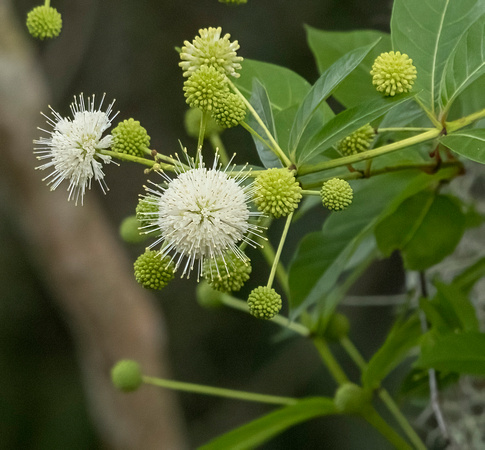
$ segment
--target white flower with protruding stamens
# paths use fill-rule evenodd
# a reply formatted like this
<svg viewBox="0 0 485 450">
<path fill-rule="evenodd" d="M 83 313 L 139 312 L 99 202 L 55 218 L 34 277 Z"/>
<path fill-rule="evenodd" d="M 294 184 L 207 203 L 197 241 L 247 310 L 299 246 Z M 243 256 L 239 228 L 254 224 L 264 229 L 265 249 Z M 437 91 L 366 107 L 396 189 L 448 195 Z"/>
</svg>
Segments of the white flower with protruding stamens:
<svg viewBox="0 0 485 450">
<path fill-rule="evenodd" d="M 88 98 L 86 106 L 83 94 L 74 97 L 74 101 L 70 106 L 73 118 L 64 118 L 50 107 L 53 119 L 42 113 L 53 130 L 51 131 L 40 129 L 50 136 L 34 140 L 34 144 L 41 146 L 33 149 L 39 160 L 49 159 L 49 161 L 36 168 L 42 170 L 53 168 L 52 172 L 45 178 L 53 191 L 66 179 L 69 183 L 68 189 L 69 194 L 68 200 L 75 199 L 76 206 L 80 196 L 82 205 L 86 188 L 91 189 L 91 182 L 93 178 L 98 181 L 104 194 L 108 188 L 104 180 L 103 164 L 111 163 L 111 157 L 100 153 L 100 150 L 109 148 L 112 141 L 112 135 L 101 136 L 111 126 L 111 122 L 117 114 L 111 117 L 113 101 L 104 113 L 101 109 L 105 96 L 101 100 L 99 107 L 95 109 L 95 97 Z"/>
<path fill-rule="evenodd" d="M 161 243 L 160 256 L 172 255 L 176 270 L 182 265 L 182 276 L 189 276 L 197 260 L 197 271 L 200 276 L 205 258 L 223 258 L 230 252 L 245 263 L 249 259 L 237 246 L 238 242 L 243 241 L 253 246 L 257 244 L 248 235 L 260 236 L 262 229 L 259 225 L 249 223 L 250 217 L 262 215 L 258 212 L 251 212 L 249 207 L 254 191 L 253 183 L 243 184 L 249 173 L 243 169 L 235 173 L 234 166 L 227 165 L 223 170 L 219 162 L 219 157 L 217 153 L 211 169 L 206 167 L 199 151 L 195 161 L 188 158 L 189 167 L 181 165 L 177 169 L 178 177 L 172 180 L 165 173 L 161 173 L 167 183 L 164 187 L 152 183 L 154 188 L 145 187 L 148 193 L 144 200 L 157 206 L 157 212 L 146 212 L 147 232 L 156 231 L 160 238 L 150 246 L 153 247 Z"/>
</svg>

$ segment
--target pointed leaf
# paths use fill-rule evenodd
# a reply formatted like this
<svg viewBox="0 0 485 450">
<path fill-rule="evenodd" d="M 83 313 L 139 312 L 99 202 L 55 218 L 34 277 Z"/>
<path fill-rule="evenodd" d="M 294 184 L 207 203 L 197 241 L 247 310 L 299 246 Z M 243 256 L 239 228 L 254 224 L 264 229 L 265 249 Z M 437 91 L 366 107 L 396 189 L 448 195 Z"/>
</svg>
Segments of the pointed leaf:
<svg viewBox="0 0 485 450">
<path fill-rule="evenodd" d="M 302 400 L 295 404 L 285 407 L 253 421 L 223 435 L 217 438 L 198 449 L 202 450 L 244 450 L 253 449 L 281 433 L 292 426 L 314 418 L 328 415 L 337 414 L 333 399 L 319 397 L 317 398 L 310 398 Z"/>
<path fill-rule="evenodd" d="M 297 148 L 309 122 L 322 103 L 326 100 L 339 85 L 360 63 L 376 44 L 378 40 L 369 45 L 352 51 L 343 56 L 324 72 L 310 90 L 304 99 L 296 115 L 294 123 L 290 134 L 290 138 L 289 142 L 291 151 L 294 154 Z"/>
<path fill-rule="evenodd" d="M 433 112 L 437 109 L 441 83 L 445 64 L 462 36 L 476 19 L 485 12 L 485 2 L 481 0 L 395 0 L 391 20 L 391 34 L 393 49 L 409 55 L 417 69 L 417 78 L 415 82 L 414 89 L 425 106 Z"/>
<path fill-rule="evenodd" d="M 378 95 L 371 81 L 370 71 L 375 58 L 381 53 L 387 51 L 391 48 L 390 35 L 376 30 L 364 30 L 340 32 L 320 30 L 306 25 L 307 40 L 317 62 L 318 69 L 321 74 L 341 57 L 352 50 L 372 43 L 379 40 L 377 44 L 332 94 L 341 104 L 348 108 L 374 98 Z"/>
<path fill-rule="evenodd" d="M 467 130 L 462 130 L 443 137 L 440 140 L 441 143 L 453 151 L 467 158 L 480 163 L 485 164 L 485 129 L 471 129 Z"/>
</svg>

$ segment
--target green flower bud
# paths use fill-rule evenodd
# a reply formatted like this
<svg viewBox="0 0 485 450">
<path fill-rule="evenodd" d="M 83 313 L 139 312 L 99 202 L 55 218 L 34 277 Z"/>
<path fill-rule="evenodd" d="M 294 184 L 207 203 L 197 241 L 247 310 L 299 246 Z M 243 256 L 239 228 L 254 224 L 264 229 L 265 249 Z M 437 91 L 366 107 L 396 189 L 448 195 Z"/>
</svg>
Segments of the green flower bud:
<svg viewBox="0 0 485 450">
<path fill-rule="evenodd" d="M 334 402 L 337 410 L 342 413 L 353 414 L 358 414 L 363 412 L 370 405 L 371 399 L 371 393 L 365 390 L 361 387 L 351 382 L 341 385 L 337 390 L 334 398 Z"/>
<path fill-rule="evenodd" d="M 205 281 L 202 281 L 197 285 L 196 294 L 197 301 L 201 307 L 209 309 L 217 308 L 223 306 L 222 297 L 223 293 L 215 290 Z"/>
<path fill-rule="evenodd" d="M 324 336 L 328 341 L 337 342 L 348 335 L 350 327 L 349 319 L 344 315 L 340 313 L 334 313 L 330 318 L 328 323 L 324 332 Z"/>
<path fill-rule="evenodd" d="M 134 264 L 134 270 L 136 281 L 142 285 L 145 288 L 153 290 L 162 290 L 174 277 L 174 265 L 169 256 L 162 258 L 157 251 L 146 249 L 145 253 L 138 257 Z"/>
<path fill-rule="evenodd" d="M 204 111 L 212 111 L 223 102 L 224 97 L 229 93 L 229 88 L 226 80 L 226 76 L 218 71 L 212 66 L 203 65 L 184 82 L 184 87 L 186 102 L 193 108 L 198 108 Z"/>
<path fill-rule="evenodd" d="M 281 296 L 273 289 L 266 286 L 261 286 L 254 289 L 250 294 L 247 301 L 248 303 L 250 313 L 254 316 L 261 319 L 271 319 L 281 311 L 282 303 Z"/>
<path fill-rule="evenodd" d="M 60 13 L 53 7 L 43 5 L 34 8 L 28 13 L 26 23 L 30 34 L 35 38 L 42 40 L 56 37 L 60 34 L 62 27 L 62 18 Z"/>
<path fill-rule="evenodd" d="M 401 54 L 398 50 L 397 52 L 392 51 L 380 54 L 376 59 L 373 65 L 370 73 L 373 77 L 372 83 L 374 84 L 379 92 L 383 92 L 387 96 L 393 96 L 397 93 L 404 93 L 411 90 L 415 80 L 417 71 L 407 54 Z"/>
<path fill-rule="evenodd" d="M 230 128 L 238 125 L 242 121 L 243 121 L 246 115 L 246 108 L 244 102 L 236 94 L 228 93 L 214 108 L 212 112 L 213 117 L 217 124 L 224 128 Z"/>
<path fill-rule="evenodd" d="M 239 291 L 244 284 L 250 277 L 252 269 L 250 262 L 242 260 L 239 256 L 234 253 L 227 253 L 224 258 L 220 257 L 206 260 L 203 267 L 203 275 L 206 279 L 209 285 L 214 289 L 221 292 L 234 292 Z"/>
<path fill-rule="evenodd" d="M 125 218 L 121 223 L 119 230 L 120 235 L 123 240 L 128 243 L 134 244 L 142 242 L 145 240 L 145 235 L 140 234 L 139 227 L 139 223 L 136 216 L 133 215 Z"/>
<path fill-rule="evenodd" d="M 203 112 L 197 108 L 191 108 L 186 111 L 184 123 L 187 134 L 194 139 L 198 139 L 201 120 Z M 204 137 L 206 138 L 214 134 L 220 134 L 223 130 L 210 115 L 206 124 L 205 133 Z"/>
<path fill-rule="evenodd" d="M 323 205 L 327 208 L 333 211 L 339 211 L 344 209 L 352 203 L 353 191 L 350 185 L 347 181 L 337 178 L 333 178 L 333 179 L 326 181 L 323 185 L 320 193 Z"/>
<path fill-rule="evenodd" d="M 285 168 L 270 168 L 263 172 L 255 180 L 256 192 L 254 200 L 259 210 L 276 218 L 288 215 L 296 209 L 302 197 L 300 184 L 296 180 L 292 172 Z"/>
<path fill-rule="evenodd" d="M 158 204 L 159 198 L 154 196 L 148 195 L 143 197 L 140 197 L 136 208 L 136 219 L 138 220 L 140 227 L 145 228 L 149 228 L 153 223 L 155 218 L 158 214 L 159 208 Z M 148 229 L 146 230 L 140 230 L 146 232 L 151 231 Z"/>
<path fill-rule="evenodd" d="M 136 361 L 130 360 L 121 360 L 115 364 L 111 370 L 111 378 L 115 387 L 124 392 L 132 392 L 137 390 L 141 385 L 143 381 L 140 365 Z"/>
<path fill-rule="evenodd" d="M 352 155 L 368 150 L 374 138 L 375 134 L 374 128 L 368 124 L 360 128 L 355 131 L 338 143 L 337 147 L 339 152 L 344 156 L 348 156 Z"/>
<path fill-rule="evenodd" d="M 114 152 L 129 154 L 135 156 L 143 156 L 150 145 L 150 137 L 147 133 L 146 129 L 140 125 L 140 122 L 130 118 L 119 123 L 112 131 L 112 136 L 113 138 L 111 148 Z"/>
</svg>

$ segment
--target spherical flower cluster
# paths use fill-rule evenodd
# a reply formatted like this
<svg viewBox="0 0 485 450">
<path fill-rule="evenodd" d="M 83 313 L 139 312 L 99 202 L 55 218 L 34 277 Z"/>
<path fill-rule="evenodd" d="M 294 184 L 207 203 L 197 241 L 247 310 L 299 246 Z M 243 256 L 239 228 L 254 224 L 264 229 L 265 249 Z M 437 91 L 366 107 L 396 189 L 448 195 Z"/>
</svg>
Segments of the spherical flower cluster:
<svg viewBox="0 0 485 450">
<path fill-rule="evenodd" d="M 259 212 L 250 212 L 249 203 L 252 198 L 253 184 L 243 184 L 248 176 L 243 169 L 235 174 L 228 166 L 222 171 L 217 153 L 212 168 L 206 168 L 200 151 L 195 160 L 188 158 L 189 167 L 180 165 L 177 169 L 178 177 L 172 180 L 165 173 L 161 172 L 168 186 L 160 186 L 152 183 L 153 188 L 146 188 L 151 195 L 145 198 L 157 205 L 158 213 L 151 219 L 150 228 L 158 234 L 159 238 L 151 247 L 163 243 L 160 252 L 164 257 L 172 252 L 176 270 L 180 267 L 185 258 L 182 274 L 189 276 L 197 260 L 198 276 L 200 276 L 205 259 L 221 257 L 225 260 L 226 254 L 233 253 L 242 261 L 247 262 L 247 256 L 239 250 L 236 244 L 242 240 L 254 246 L 253 241 L 248 237 L 248 233 L 259 236 L 261 228 L 248 222 L 251 216 L 260 216 Z"/>
<path fill-rule="evenodd" d="M 47 38 L 52 38 L 56 37 L 60 34 L 62 27 L 62 21 L 61 14 L 53 7 L 42 5 L 35 8 L 28 13 L 26 23 L 30 34 L 34 37 L 43 40 Z"/>
<path fill-rule="evenodd" d="M 146 129 L 140 125 L 140 122 L 130 118 L 119 123 L 112 131 L 113 140 L 111 148 L 116 152 L 129 154 L 135 156 L 143 156 L 150 145 L 150 137 L 147 133 Z"/>
<path fill-rule="evenodd" d="M 353 191 L 350 185 L 347 181 L 337 178 L 333 178 L 333 179 L 326 181 L 323 185 L 320 193 L 323 205 L 327 208 L 333 211 L 339 211 L 344 209 L 352 203 Z"/>
<path fill-rule="evenodd" d="M 383 92 L 387 96 L 393 96 L 397 93 L 404 93 L 411 90 L 415 80 L 417 71 L 407 54 L 402 54 L 398 51 L 396 52 L 393 51 L 384 53 L 377 57 L 373 65 L 370 73 L 373 77 L 372 83 L 374 84 L 379 92 Z"/>
<path fill-rule="evenodd" d="M 174 266 L 169 256 L 161 256 L 159 252 L 147 249 L 144 253 L 138 257 L 134 264 L 134 270 L 136 281 L 144 287 L 153 290 L 162 290 L 174 277 Z"/>
<path fill-rule="evenodd" d="M 200 36 L 196 36 L 192 43 L 185 41 L 180 54 L 181 61 L 179 65 L 184 70 L 183 77 L 189 77 L 203 65 L 215 67 L 219 71 L 236 78 L 240 76 L 236 71 L 241 69 L 241 65 L 242 57 L 238 57 L 236 51 L 240 48 L 238 41 L 230 42 L 230 33 L 221 38 L 222 27 L 214 28 L 211 27 L 199 30 Z"/>
<path fill-rule="evenodd" d="M 199 131 L 203 112 L 197 108 L 191 108 L 186 111 L 185 118 L 184 122 L 186 131 L 189 136 L 193 138 L 198 139 Z M 217 122 L 209 115 L 206 125 L 204 137 L 208 137 L 214 134 L 218 134 L 222 132 L 223 128 L 217 124 Z"/>
<path fill-rule="evenodd" d="M 212 113 L 212 115 L 217 124 L 224 128 L 230 128 L 238 125 L 242 121 L 243 121 L 246 115 L 246 108 L 244 102 L 235 94 L 231 93 L 227 93 L 215 107 Z"/>
<path fill-rule="evenodd" d="M 263 172 L 257 177 L 255 182 L 256 188 L 256 195 L 255 202 L 259 210 L 276 218 L 288 215 L 296 209 L 302 197 L 300 185 L 296 180 L 292 172 L 285 168 L 270 168 Z"/>
<path fill-rule="evenodd" d="M 206 260 L 203 267 L 203 275 L 204 277 L 212 288 L 220 292 L 236 292 L 240 290 L 246 281 L 250 278 L 250 274 L 252 270 L 249 260 L 240 259 L 237 255 L 231 253 L 224 256 L 224 258 L 220 257 L 213 259 Z"/>
<path fill-rule="evenodd" d="M 337 147 L 339 152 L 344 156 L 348 156 L 352 155 L 368 150 L 374 138 L 375 134 L 374 128 L 369 124 L 367 124 L 362 127 L 358 129 L 345 138 L 339 142 Z"/>
<path fill-rule="evenodd" d="M 136 217 L 142 230 L 145 228 L 149 228 L 152 222 L 154 217 L 158 214 L 158 205 L 157 198 L 148 196 L 144 196 L 139 199 L 136 209 Z"/>
<path fill-rule="evenodd" d="M 111 371 L 111 378 L 115 387 L 124 392 L 132 392 L 137 390 L 141 385 L 143 381 L 142 376 L 141 367 L 136 361 L 130 360 L 121 360 L 114 365 Z"/>
<path fill-rule="evenodd" d="M 229 95 L 229 89 L 225 75 L 219 72 L 212 66 L 203 65 L 188 78 L 184 84 L 184 94 L 187 102 L 191 108 L 197 108 L 203 111 L 211 111 L 218 107 L 222 102 L 225 96 Z"/>
<path fill-rule="evenodd" d="M 247 301 L 248 303 L 250 313 L 257 318 L 269 320 L 280 312 L 282 305 L 281 296 L 273 289 L 266 286 L 261 286 L 254 289 L 250 294 Z"/>
<path fill-rule="evenodd" d="M 95 110 L 95 97 L 88 98 L 86 107 L 83 94 L 80 94 L 79 101 L 74 97 L 75 101 L 71 104 L 72 120 L 61 116 L 51 108 L 53 119 L 43 114 L 53 131 L 42 130 L 49 134 L 49 137 L 42 137 L 38 140 L 34 140 L 34 144 L 41 146 L 33 149 L 39 160 L 49 159 L 50 161 L 36 168 L 42 170 L 53 168 L 53 171 L 43 180 L 49 180 L 48 184 L 53 191 L 65 180 L 69 181 L 68 191 L 69 193 L 68 200 L 75 199 L 76 206 L 80 197 L 82 204 L 86 189 L 90 189 L 92 178 L 98 181 L 103 192 L 108 189 L 104 181 L 103 163 L 107 164 L 111 162 L 111 157 L 103 154 L 99 151 L 110 147 L 112 140 L 112 135 L 102 136 L 103 132 L 109 128 L 116 114 L 111 118 L 113 102 L 108 106 L 106 112 L 101 112 L 104 96 L 101 101 L 99 107 Z"/>
</svg>

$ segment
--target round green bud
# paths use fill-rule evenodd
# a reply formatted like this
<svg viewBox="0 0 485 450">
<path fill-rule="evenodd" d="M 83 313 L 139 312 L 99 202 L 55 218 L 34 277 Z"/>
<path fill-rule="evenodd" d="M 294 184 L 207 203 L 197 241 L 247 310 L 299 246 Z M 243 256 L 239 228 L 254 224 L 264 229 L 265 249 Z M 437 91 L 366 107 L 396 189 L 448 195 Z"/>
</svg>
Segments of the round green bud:
<svg viewBox="0 0 485 450">
<path fill-rule="evenodd" d="M 162 258 L 158 252 L 146 248 L 146 252 L 138 257 L 134 264 L 134 270 L 136 281 L 145 288 L 153 290 L 162 290 L 174 277 L 174 265 L 169 256 Z"/>
<path fill-rule="evenodd" d="M 217 105 L 212 112 L 213 117 L 217 124 L 224 128 L 230 128 L 239 125 L 239 123 L 245 119 L 246 113 L 246 108 L 244 102 L 236 94 L 228 93 Z"/>
<path fill-rule="evenodd" d="M 29 32 L 32 36 L 41 40 L 57 37 L 60 33 L 62 28 L 62 18 L 60 13 L 53 7 L 43 5 L 33 8 L 27 15 L 26 25 L 27 25 Z"/>
<path fill-rule="evenodd" d="M 374 128 L 368 124 L 358 129 L 342 140 L 338 143 L 337 147 L 339 152 L 344 156 L 348 156 L 356 154 L 365 151 L 369 149 L 374 138 L 375 134 Z"/>
<path fill-rule="evenodd" d="M 409 58 L 407 54 L 402 54 L 398 51 L 396 52 L 392 51 L 383 53 L 379 56 L 375 60 L 370 73 L 373 77 L 372 82 L 376 87 L 379 92 L 383 92 L 387 96 L 393 96 L 400 93 L 404 93 L 411 90 L 417 73 L 416 68 L 412 63 L 412 59 Z"/>
<path fill-rule="evenodd" d="M 139 227 L 139 223 L 136 216 L 134 215 L 125 218 L 120 225 L 119 232 L 121 237 L 125 242 L 133 244 L 139 243 L 144 241 L 147 236 L 140 234 Z"/>
<path fill-rule="evenodd" d="M 143 156 L 150 145 L 150 137 L 147 133 L 146 129 L 140 125 L 140 122 L 130 118 L 130 119 L 119 122 L 117 126 L 112 130 L 112 142 L 111 149 L 116 152 L 128 154 L 135 156 Z"/>
<path fill-rule="evenodd" d="M 227 253 L 224 256 L 206 260 L 203 267 L 203 276 L 211 287 L 216 290 L 222 292 L 235 292 L 240 290 L 246 281 L 250 278 L 250 274 L 252 270 L 249 260 L 243 260 L 234 253 Z"/>
<path fill-rule="evenodd" d="M 296 180 L 292 172 L 285 168 L 270 168 L 260 174 L 255 181 L 256 192 L 254 201 L 259 210 L 276 218 L 288 215 L 296 209 L 302 197 L 300 185 Z"/>
<path fill-rule="evenodd" d="M 214 66 L 210 66 L 202 65 L 199 69 L 190 76 L 184 83 L 184 94 L 187 102 L 191 108 L 197 108 L 203 111 L 212 111 L 222 103 L 224 97 L 229 93 L 229 89 L 225 75 L 217 70 Z"/>
<path fill-rule="evenodd" d="M 197 301 L 201 307 L 209 309 L 217 308 L 223 306 L 222 297 L 223 293 L 219 292 L 214 289 L 205 281 L 202 281 L 197 285 L 196 294 Z"/>
<path fill-rule="evenodd" d="M 339 211 L 344 209 L 352 203 L 353 191 L 350 185 L 347 181 L 337 178 L 333 178 L 333 179 L 326 181 L 323 185 L 320 193 L 323 205 L 327 208 L 333 211 Z"/>
<path fill-rule="evenodd" d="M 154 220 L 158 214 L 159 208 L 158 203 L 160 198 L 150 195 L 146 195 L 148 196 L 140 197 L 136 209 L 136 218 L 142 228 L 149 228 L 153 224 Z M 147 229 L 146 231 L 148 232 L 151 230 Z"/>
<path fill-rule="evenodd" d="M 349 319 L 344 315 L 340 313 L 334 313 L 330 318 L 328 323 L 324 332 L 324 336 L 328 341 L 337 342 L 348 335 L 350 327 Z"/>
<path fill-rule="evenodd" d="M 203 112 L 197 108 L 191 108 L 186 111 L 184 123 L 187 134 L 194 139 L 198 139 L 201 120 Z M 223 130 L 211 116 L 209 116 L 206 125 L 204 137 L 206 138 L 214 134 L 220 134 Z"/>
<path fill-rule="evenodd" d="M 247 301 L 248 303 L 250 313 L 257 318 L 269 320 L 280 312 L 282 305 L 281 296 L 273 289 L 266 286 L 261 286 L 254 289 L 250 294 Z"/>
<path fill-rule="evenodd" d="M 121 360 L 115 364 L 111 370 L 111 378 L 115 387 L 124 392 L 132 392 L 137 390 L 141 385 L 143 381 L 142 378 L 141 366 L 134 360 Z"/>
<path fill-rule="evenodd" d="M 371 393 L 365 390 L 361 387 L 351 382 L 342 384 L 337 390 L 334 399 L 334 401 L 336 408 L 340 413 L 355 414 L 362 413 L 366 407 L 370 406 L 371 398 Z"/>
</svg>

